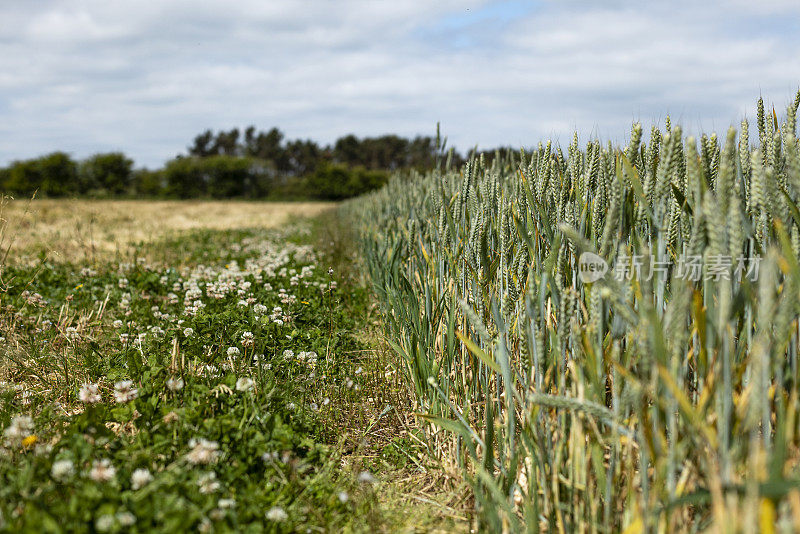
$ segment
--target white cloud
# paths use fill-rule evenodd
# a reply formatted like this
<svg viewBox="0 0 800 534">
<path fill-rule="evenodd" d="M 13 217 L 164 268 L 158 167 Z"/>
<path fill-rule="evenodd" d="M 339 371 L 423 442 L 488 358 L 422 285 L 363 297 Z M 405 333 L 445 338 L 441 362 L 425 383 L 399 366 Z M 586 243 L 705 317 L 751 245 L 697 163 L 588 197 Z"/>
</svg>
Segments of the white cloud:
<svg viewBox="0 0 800 534">
<path fill-rule="evenodd" d="M 432 133 L 438 120 L 455 146 L 530 145 L 550 136 L 568 142 L 573 127 L 605 138 L 622 139 L 635 119 L 647 124 L 670 113 L 693 129 L 725 128 L 751 109 L 760 92 L 781 108 L 793 97 L 800 81 L 796 53 L 800 40 L 791 30 L 791 21 L 800 10 L 796 2 L 775 0 L 759 6 L 743 1 L 719 3 L 544 2 L 530 8 L 523 2 L 385 1 L 298 2 L 288 1 L 224 1 L 115 2 L 85 0 L 0 3 L 0 164 L 62 148 L 82 157 L 101 150 L 122 149 L 141 164 L 156 165 L 182 151 L 199 131 L 252 124 L 263 129 L 277 125 L 289 136 L 328 142 L 351 131 L 359 135 Z"/>
</svg>

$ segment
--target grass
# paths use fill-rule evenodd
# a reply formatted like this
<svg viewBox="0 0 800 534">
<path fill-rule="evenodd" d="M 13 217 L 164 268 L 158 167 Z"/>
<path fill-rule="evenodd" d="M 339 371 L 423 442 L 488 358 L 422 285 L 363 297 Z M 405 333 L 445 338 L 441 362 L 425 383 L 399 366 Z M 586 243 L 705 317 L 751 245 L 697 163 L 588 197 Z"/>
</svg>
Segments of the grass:
<svg viewBox="0 0 800 534">
<path fill-rule="evenodd" d="M 455 483 L 444 496 L 440 476 L 417 442 L 418 425 L 405 411 L 397 376 L 380 345 L 377 313 L 355 267 L 352 241 L 344 243 L 338 219 L 329 211 L 315 219 L 297 217 L 327 210 L 328 205 L 281 205 L 238 203 L 144 205 L 134 203 L 126 216 L 118 203 L 63 204 L 48 202 L 33 205 L 53 219 L 37 223 L 42 236 L 63 227 L 56 217 L 66 212 L 69 225 L 80 215 L 115 225 L 102 237 L 118 251 L 128 246 L 135 254 L 67 253 L 29 263 L 12 253 L 3 270 L 4 289 L 0 299 L 0 531 L 73 531 L 343 531 L 452 530 L 465 521 L 457 499 L 464 494 Z M 185 223 L 175 214 L 147 230 L 134 227 L 155 213 L 191 213 L 197 208 L 229 219 Z M 26 250 L 46 250 L 51 246 L 21 232 L 15 244 Z M 273 229 L 247 225 L 279 223 L 284 225 Z"/>
<path fill-rule="evenodd" d="M 91 262 L 119 257 L 129 258 L 135 255 L 137 246 L 141 243 L 157 241 L 191 230 L 201 229 L 228 230 L 252 228 L 277 228 L 296 216 L 312 217 L 329 209 L 335 204 L 322 202 L 204 201 L 197 200 L 175 201 L 137 200 L 101 200 L 5 199 L 0 216 L 3 220 L 5 245 L 13 243 L 11 250 L 17 262 L 35 261 L 42 257 L 55 262 Z"/>
</svg>

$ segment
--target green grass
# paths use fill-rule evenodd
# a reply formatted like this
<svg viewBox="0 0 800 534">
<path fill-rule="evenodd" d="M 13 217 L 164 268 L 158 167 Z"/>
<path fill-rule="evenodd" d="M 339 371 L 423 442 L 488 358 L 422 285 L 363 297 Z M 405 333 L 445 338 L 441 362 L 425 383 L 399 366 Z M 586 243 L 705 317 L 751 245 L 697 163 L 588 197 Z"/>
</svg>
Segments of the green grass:
<svg viewBox="0 0 800 534">
<path fill-rule="evenodd" d="M 439 523 L 430 509 L 412 519 L 401 503 L 400 466 L 394 456 L 383 459 L 371 452 L 381 444 L 375 429 L 392 429 L 395 422 L 384 414 L 390 396 L 383 361 L 375 352 L 369 294 L 352 273 L 352 253 L 323 229 L 331 226 L 330 220 L 296 223 L 282 230 L 193 231 L 139 248 L 140 260 L 89 264 L 49 263 L 29 268 L 4 267 L 3 275 L 0 370 L 0 531 L 29 532 L 273 531 L 390 531 L 403 524 Z M 94 384 L 101 401 L 87 404 L 80 400 L 84 384 Z M 117 403 L 114 392 L 128 379 L 137 393 Z"/>
</svg>

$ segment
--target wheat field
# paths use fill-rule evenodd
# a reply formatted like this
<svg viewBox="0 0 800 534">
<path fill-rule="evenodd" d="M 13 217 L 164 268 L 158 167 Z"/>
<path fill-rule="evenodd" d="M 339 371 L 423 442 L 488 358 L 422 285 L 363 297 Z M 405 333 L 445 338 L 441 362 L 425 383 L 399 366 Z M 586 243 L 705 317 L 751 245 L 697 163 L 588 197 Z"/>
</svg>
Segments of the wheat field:
<svg viewBox="0 0 800 534">
<path fill-rule="evenodd" d="M 619 147 L 594 140 L 580 147 L 577 134 L 566 149 L 548 141 L 531 151 L 497 153 L 490 162 L 482 156 L 457 169 L 445 164 L 425 175 L 398 176 L 384 189 L 347 205 L 360 231 L 373 285 L 382 307 L 389 342 L 404 367 L 407 386 L 421 418 L 429 422 L 427 442 L 431 455 L 458 466 L 472 487 L 482 531 L 618 532 L 790 532 L 800 530 L 800 366 L 797 359 L 800 340 L 800 145 L 796 133 L 800 92 L 781 117 L 758 101 L 755 125 L 743 120 L 739 130 L 688 138 L 668 120 L 645 136 L 641 124 L 634 124 L 628 143 Z"/>
</svg>

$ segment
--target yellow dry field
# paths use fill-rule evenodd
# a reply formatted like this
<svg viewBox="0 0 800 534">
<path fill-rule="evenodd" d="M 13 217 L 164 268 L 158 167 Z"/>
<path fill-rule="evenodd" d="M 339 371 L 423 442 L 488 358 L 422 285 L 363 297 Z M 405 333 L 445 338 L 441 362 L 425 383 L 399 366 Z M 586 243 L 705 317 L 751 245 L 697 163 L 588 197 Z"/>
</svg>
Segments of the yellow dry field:
<svg viewBox="0 0 800 534">
<path fill-rule="evenodd" d="M 215 229 L 268 228 L 280 226 L 292 218 L 314 216 L 336 204 L 325 202 L 198 201 L 100 200 L 15 200 L 5 199 L 0 210 L 0 261 L 11 246 L 6 263 L 15 261 L 26 262 L 37 259 L 45 253 L 50 261 L 91 261 L 118 255 L 127 257 L 135 253 L 137 244 L 152 242 L 186 230 L 199 229 Z"/>
</svg>

